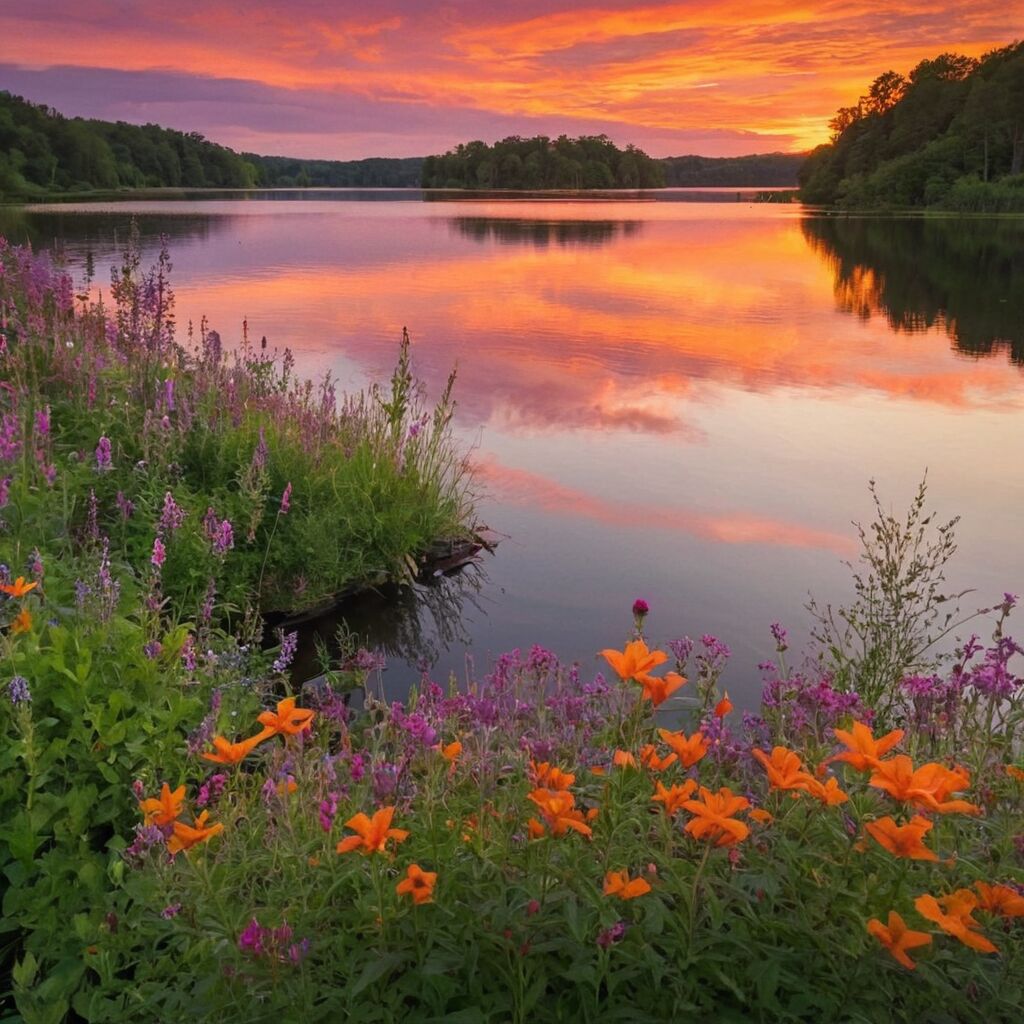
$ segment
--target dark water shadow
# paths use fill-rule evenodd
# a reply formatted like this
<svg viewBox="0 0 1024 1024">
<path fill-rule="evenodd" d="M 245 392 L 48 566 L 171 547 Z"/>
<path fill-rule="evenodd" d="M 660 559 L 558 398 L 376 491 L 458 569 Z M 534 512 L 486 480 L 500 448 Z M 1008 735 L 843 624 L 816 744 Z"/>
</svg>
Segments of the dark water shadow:
<svg viewBox="0 0 1024 1024">
<path fill-rule="evenodd" d="M 623 237 L 633 237 L 641 232 L 644 224 L 640 221 L 585 220 L 554 220 L 477 217 L 456 217 L 448 220 L 447 224 L 454 233 L 478 243 L 495 242 L 506 245 L 531 245 L 537 248 L 546 248 L 553 244 L 563 247 L 577 246 L 598 247 Z"/>
<path fill-rule="evenodd" d="M 1012 363 L 1024 366 L 1024 220 L 1010 219 L 853 218 L 829 216 L 804 218 L 800 224 L 809 246 L 828 263 L 834 274 L 834 293 L 838 309 L 866 320 L 875 315 L 883 315 L 894 332 L 916 333 L 937 326 L 944 328 L 957 352 L 977 359 L 1005 352 Z"/>
<path fill-rule="evenodd" d="M 297 655 L 292 666 L 292 682 L 297 685 L 314 678 L 324 670 L 318 650 L 323 650 L 333 661 L 341 652 L 339 633 L 346 634 L 362 647 L 383 654 L 389 662 L 401 662 L 410 671 L 397 673 L 395 698 L 404 699 L 411 678 L 432 666 L 449 651 L 469 648 L 472 642 L 467 619 L 473 612 L 487 617 L 481 598 L 489 578 L 480 562 L 473 562 L 449 574 L 438 574 L 431 581 L 410 586 L 387 585 L 355 595 L 324 614 L 297 625 L 299 640 Z"/>
</svg>

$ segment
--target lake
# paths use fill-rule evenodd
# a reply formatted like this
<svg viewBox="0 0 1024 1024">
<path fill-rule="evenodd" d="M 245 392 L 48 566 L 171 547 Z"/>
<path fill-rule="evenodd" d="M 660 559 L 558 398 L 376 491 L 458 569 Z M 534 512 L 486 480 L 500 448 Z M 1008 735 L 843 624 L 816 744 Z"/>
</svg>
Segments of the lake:
<svg viewBox="0 0 1024 1024">
<path fill-rule="evenodd" d="M 403 327 L 410 331 L 416 369 L 434 395 L 457 363 L 457 429 L 479 465 L 480 517 L 505 538 L 480 567 L 412 596 L 374 596 L 349 609 L 350 624 L 393 653 L 389 690 L 405 689 L 420 658 L 463 677 L 467 651 L 482 672 L 492 654 L 537 643 L 596 670 L 596 650 L 625 641 L 634 598 L 648 600 L 653 641 L 713 633 L 734 651 L 726 681 L 735 700 L 751 705 L 759 691 L 757 664 L 773 655 L 769 624 L 780 621 L 797 647 L 808 634 L 807 593 L 835 603 L 852 593 L 844 560 L 856 556 L 854 520 L 871 520 L 870 478 L 897 512 L 904 509 L 927 469 L 931 505 L 943 519 L 962 515 L 950 587 L 976 588 L 963 607 L 989 606 L 1024 588 L 1024 219 L 844 217 L 808 213 L 796 204 L 755 203 L 735 190 L 668 190 L 629 198 L 426 197 L 416 191 L 242 193 L 209 198 L 0 208 L 0 232 L 15 242 L 62 247 L 78 280 L 90 252 L 101 288 L 136 217 L 147 260 L 155 256 L 161 232 L 170 237 L 179 339 L 204 316 L 229 345 L 240 341 L 244 319 L 250 338 L 293 349 L 300 369 L 313 376 L 329 370 L 350 388 L 389 377 Z"/>
</svg>

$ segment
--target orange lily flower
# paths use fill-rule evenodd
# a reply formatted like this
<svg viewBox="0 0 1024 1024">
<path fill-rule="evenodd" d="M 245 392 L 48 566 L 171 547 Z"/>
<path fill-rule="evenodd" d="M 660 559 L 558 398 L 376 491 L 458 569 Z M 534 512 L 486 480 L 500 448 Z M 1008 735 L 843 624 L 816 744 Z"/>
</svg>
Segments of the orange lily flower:
<svg viewBox="0 0 1024 1024">
<path fill-rule="evenodd" d="M 173 823 L 183 812 L 186 786 L 182 785 L 172 792 L 166 782 L 162 785 L 160 796 L 156 798 L 148 798 L 138 802 L 139 809 L 144 813 L 144 824 L 151 825 L 164 826 Z"/>
<path fill-rule="evenodd" d="M 670 788 L 666 788 L 660 781 L 656 783 L 655 793 L 651 798 L 653 802 L 662 802 L 667 814 L 672 815 L 684 807 L 685 801 L 689 799 L 697 788 L 697 781 L 688 778 L 685 783 L 674 785 Z"/>
<path fill-rule="evenodd" d="M 932 822 L 922 816 L 916 815 L 905 825 L 899 827 L 891 816 L 887 816 L 866 825 L 866 830 L 878 843 L 895 856 L 918 860 L 926 860 L 935 861 L 939 860 L 939 856 L 923 844 L 923 837 L 933 826 Z"/>
<path fill-rule="evenodd" d="M 641 877 L 630 880 L 628 870 L 621 871 L 608 871 L 604 877 L 603 891 L 605 895 L 614 895 L 625 900 L 633 899 L 651 892 L 651 885 Z"/>
<path fill-rule="evenodd" d="M 612 649 L 605 649 L 600 652 L 614 671 L 625 681 L 634 680 L 641 676 L 646 675 L 654 668 L 668 660 L 668 655 L 661 651 L 649 651 L 644 640 L 636 640 L 627 644 L 623 652 Z"/>
<path fill-rule="evenodd" d="M 636 769 L 638 766 L 635 756 L 630 752 L 622 749 L 618 749 L 614 751 L 612 763 L 614 767 L 630 767 Z"/>
<path fill-rule="evenodd" d="M 366 855 L 385 852 L 388 840 L 393 840 L 397 843 L 403 842 L 409 835 L 409 831 L 390 827 L 396 807 L 392 805 L 380 809 L 374 813 L 372 819 L 362 812 L 356 814 L 345 823 L 345 827 L 354 831 L 357 835 L 343 838 L 337 845 L 336 849 L 339 854 L 358 849 L 361 854 Z"/>
<path fill-rule="evenodd" d="M 729 698 L 727 690 L 720 701 L 718 701 L 714 709 L 714 714 L 718 717 L 723 718 L 734 710 L 734 706 Z"/>
<path fill-rule="evenodd" d="M 173 833 L 167 840 L 168 851 L 173 855 L 190 849 L 194 846 L 207 840 L 223 831 L 224 826 L 220 822 L 206 827 L 209 812 L 205 810 L 195 819 L 193 827 L 178 821 L 173 822 Z"/>
<path fill-rule="evenodd" d="M 827 806 L 837 806 L 848 801 L 848 795 L 839 788 L 838 781 L 835 777 L 829 777 L 824 784 L 814 780 L 814 785 L 807 787 L 808 792 Z"/>
<path fill-rule="evenodd" d="M 770 756 L 760 749 L 753 749 L 752 754 L 763 766 L 772 789 L 809 791 L 820 783 L 806 771 L 798 754 L 781 746 L 775 746 Z"/>
<path fill-rule="evenodd" d="M 769 824 L 774 820 L 774 816 L 768 811 L 762 808 L 752 808 L 749 812 L 749 817 L 760 824 Z"/>
<path fill-rule="evenodd" d="M 858 771 L 866 771 L 874 768 L 882 757 L 901 740 L 904 734 L 904 730 L 894 730 L 875 740 L 871 728 L 860 722 L 854 722 L 850 731 L 838 729 L 833 730 L 835 736 L 848 750 L 834 756 L 829 761 L 839 761 L 848 763 Z"/>
<path fill-rule="evenodd" d="M 544 825 L 535 818 L 531 817 L 527 822 L 528 834 L 530 839 L 538 839 L 543 837 L 546 833 Z"/>
<path fill-rule="evenodd" d="M 907 950 L 926 945 L 931 944 L 932 938 L 929 934 L 909 929 L 899 914 L 891 910 L 888 917 L 888 926 L 883 925 L 878 919 L 870 919 L 866 925 L 868 932 L 878 939 L 901 965 L 912 971 L 917 966 L 907 954 Z"/>
<path fill-rule="evenodd" d="M 282 797 L 289 795 L 297 791 L 298 787 L 294 779 L 289 777 L 288 779 L 279 781 L 276 785 L 276 791 L 278 795 Z"/>
<path fill-rule="evenodd" d="M 978 806 L 963 800 L 949 800 L 952 793 L 968 789 L 971 776 L 962 768 L 950 770 L 934 762 L 928 763 L 915 770 L 911 758 L 905 755 L 898 755 L 888 760 L 877 762 L 869 781 L 870 785 L 888 792 L 893 798 L 910 803 L 925 810 L 942 813 L 962 813 L 977 814 L 982 812 Z"/>
<path fill-rule="evenodd" d="M 437 872 L 425 872 L 415 862 L 407 868 L 406 878 L 398 882 L 395 892 L 401 895 L 409 894 L 416 905 L 420 905 L 432 902 L 433 891 L 437 877 Z"/>
<path fill-rule="evenodd" d="M 537 788 L 560 791 L 569 789 L 575 782 L 575 775 L 567 773 L 545 761 L 540 763 L 531 762 L 531 773 L 534 783 Z"/>
<path fill-rule="evenodd" d="M 699 789 L 701 800 L 688 800 L 682 806 L 696 817 L 685 826 L 685 830 L 697 839 L 715 839 L 718 846 L 727 846 L 746 839 L 749 834 L 749 827 L 744 823 L 730 816 L 749 807 L 749 801 L 744 797 L 735 795 L 728 787 L 722 787 L 716 795 L 701 785 Z"/>
<path fill-rule="evenodd" d="M 18 598 L 23 597 L 38 586 L 38 582 L 26 583 L 24 577 L 20 576 L 11 584 L 0 584 L 0 592 L 5 593 L 14 598 Z"/>
<path fill-rule="evenodd" d="M 278 734 L 295 735 L 311 727 L 312 721 L 315 714 L 312 710 L 297 708 L 295 698 L 287 698 L 278 702 L 276 712 L 264 711 L 260 713 L 257 720 L 264 725 L 265 738 Z"/>
<path fill-rule="evenodd" d="M 649 651 L 644 640 L 636 640 L 629 643 L 622 652 L 612 649 L 607 649 L 600 652 L 623 681 L 634 681 L 641 685 L 645 698 L 650 699 L 653 705 L 657 706 L 664 702 L 670 694 L 686 683 L 685 678 L 674 672 L 668 672 L 664 678 L 659 679 L 650 675 L 651 670 L 668 660 L 668 655 L 661 651 Z"/>
<path fill-rule="evenodd" d="M 978 909 L 1006 917 L 1024 917 L 1024 896 L 1008 886 L 1001 884 L 988 884 L 980 881 L 974 884 L 979 896 Z"/>
<path fill-rule="evenodd" d="M 654 707 L 658 707 L 667 700 L 670 695 L 687 683 L 686 678 L 673 671 L 669 671 L 662 677 L 656 677 L 646 674 L 636 677 L 636 681 L 641 685 L 644 697 L 650 700 Z"/>
<path fill-rule="evenodd" d="M 457 759 L 461 754 L 463 748 L 461 742 L 455 741 L 440 748 L 441 753 L 443 758 L 454 765 Z"/>
<path fill-rule="evenodd" d="M 13 619 L 10 628 L 12 635 L 16 635 L 31 631 L 33 620 L 31 615 L 26 607 Z"/>
<path fill-rule="evenodd" d="M 585 824 L 583 813 L 575 808 L 575 797 L 568 791 L 555 791 L 539 788 L 528 794 L 528 798 L 537 805 L 552 835 L 559 836 L 564 835 L 569 828 L 587 836 L 592 836 L 592 830 Z"/>
<path fill-rule="evenodd" d="M 1019 782 L 1024 782 L 1024 769 L 1011 764 L 1005 766 L 1006 774 L 1012 778 Z"/>
<path fill-rule="evenodd" d="M 658 756 L 656 747 L 652 744 L 647 744 L 641 748 L 639 755 L 641 763 L 651 771 L 658 772 L 665 770 L 678 760 L 678 755 L 673 752 L 663 757 Z"/>
<path fill-rule="evenodd" d="M 998 952 L 998 948 L 979 932 L 980 924 L 971 914 L 977 906 L 977 898 L 969 890 L 961 889 L 938 900 L 927 893 L 915 899 L 915 907 L 922 916 L 940 926 L 943 930 L 957 938 L 966 945 L 980 952 L 989 953 Z"/>
<path fill-rule="evenodd" d="M 659 736 L 678 756 L 680 765 L 684 768 L 690 768 L 704 757 L 708 749 L 707 743 L 702 732 L 698 729 L 688 739 L 682 731 L 674 732 L 664 729 L 658 729 Z"/>
<path fill-rule="evenodd" d="M 266 730 L 238 743 L 230 743 L 222 736 L 215 736 L 212 740 L 216 753 L 204 752 L 201 757 L 211 762 L 223 764 L 237 764 L 244 760 L 253 749 L 272 734 Z"/>
</svg>

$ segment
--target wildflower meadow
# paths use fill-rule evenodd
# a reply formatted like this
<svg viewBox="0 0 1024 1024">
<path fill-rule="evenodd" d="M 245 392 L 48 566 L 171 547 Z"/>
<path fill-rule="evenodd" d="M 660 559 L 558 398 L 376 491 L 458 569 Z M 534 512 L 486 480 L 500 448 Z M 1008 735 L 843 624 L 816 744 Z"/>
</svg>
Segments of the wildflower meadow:
<svg viewBox="0 0 1024 1024">
<path fill-rule="evenodd" d="M 390 391 L 345 398 L 294 379 L 286 357 L 224 353 L 206 325 L 181 347 L 172 335 L 167 255 L 147 274 L 130 251 L 106 307 L 81 295 L 47 258 L 0 243 L 1 517 L 0 867 L 5 883 L 0 924 L 0 1020 L 55 1024 L 65 1021 L 566 1021 L 1009 1022 L 1019 1020 L 1024 986 L 1024 685 L 1011 629 L 1017 598 L 1011 593 L 960 617 L 941 586 L 956 531 L 928 519 L 924 487 L 904 520 L 883 512 L 866 531 L 848 606 L 812 606 L 813 649 L 796 653 L 777 623 L 759 709 L 738 709 L 721 684 L 731 654 L 724 639 L 672 631 L 672 612 L 624 597 L 623 630 L 587 669 L 525 644 L 462 685 L 421 675 L 401 702 L 383 700 L 377 659 L 365 651 L 305 683 L 291 681 L 292 635 L 261 644 L 260 612 L 301 608 L 382 576 L 401 577 L 431 540 L 473 529 L 470 473 L 449 432 L 452 393 L 424 412 L 403 347 Z"/>
</svg>

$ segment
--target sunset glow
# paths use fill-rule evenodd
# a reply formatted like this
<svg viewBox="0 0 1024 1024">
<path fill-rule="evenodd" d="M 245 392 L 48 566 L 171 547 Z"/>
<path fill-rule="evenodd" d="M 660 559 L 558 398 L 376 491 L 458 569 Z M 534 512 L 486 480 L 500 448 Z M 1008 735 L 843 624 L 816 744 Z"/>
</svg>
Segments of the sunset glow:
<svg viewBox="0 0 1024 1024">
<path fill-rule="evenodd" d="M 633 142 L 656 156 L 696 153 L 719 155 L 806 149 L 826 140 L 828 120 L 837 107 L 854 102 L 879 73 L 889 68 L 905 72 L 922 59 L 947 50 L 975 56 L 1012 41 L 1021 28 L 1011 5 L 993 2 L 790 2 L 786 0 L 576 3 L 530 0 L 508 6 L 387 0 L 372 5 L 316 0 L 211 5 L 188 0 L 168 7 L 43 0 L 0 10 L 0 87 L 74 115 L 160 124 L 206 135 L 235 149 L 310 157 L 355 158 L 373 155 L 425 155 L 477 137 L 489 141 L 511 134 L 608 134 L 619 143 Z"/>
</svg>

